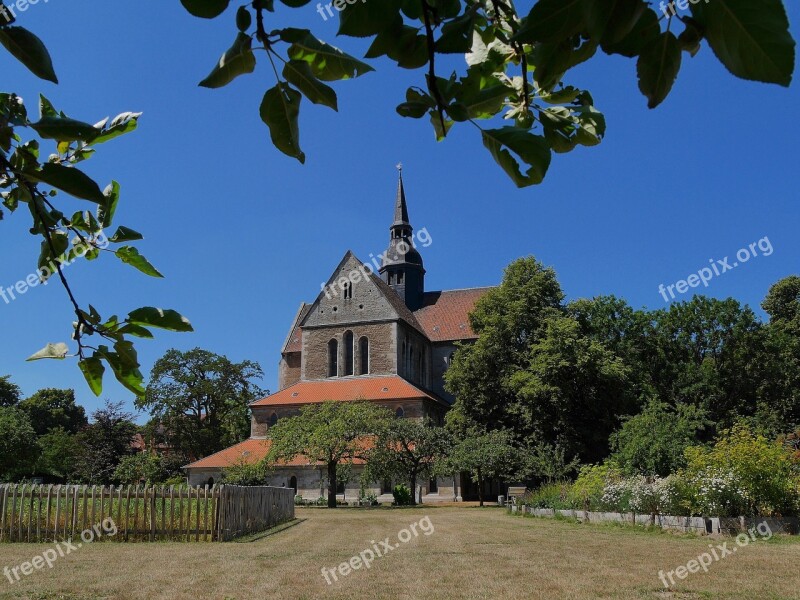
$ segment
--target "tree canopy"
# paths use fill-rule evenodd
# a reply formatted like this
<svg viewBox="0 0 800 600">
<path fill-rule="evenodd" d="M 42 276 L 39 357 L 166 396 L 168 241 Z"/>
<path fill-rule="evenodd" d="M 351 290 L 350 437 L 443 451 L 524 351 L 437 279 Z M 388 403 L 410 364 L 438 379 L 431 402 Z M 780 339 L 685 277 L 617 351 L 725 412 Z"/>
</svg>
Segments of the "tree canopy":
<svg viewBox="0 0 800 600">
<path fill-rule="evenodd" d="M 68 389 L 55 389 L 50 388 L 37 391 L 31 397 L 24 400 L 19 404 L 19 408 L 29 416 L 37 435 L 41 436 L 54 429 L 61 429 L 71 434 L 75 434 L 88 424 L 84 408 L 76 403 L 74 390 Z"/>
<path fill-rule="evenodd" d="M 383 407 L 365 401 L 327 401 L 319 404 L 312 404 L 301 407 L 299 415 L 282 419 L 269 430 L 271 445 L 267 460 L 270 465 L 299 457 L 305 457 L 309 464 L 320 464 L 327 474 L 328 486 L 328 508 L 336 508 L 337 471 L 341 465 L 351 464 L 357 459 L 365 460 L 376 435 L 383 431 L 389 419 L 393 418 L 392 413 Z"/>
<path fill-rule="evenodd" d="M 176 451 L 189 457 L 200 458 L 246 439 L 250 432 L 250 403 L 268 393 L 261 389 L 255 381 L 263 377 L 262 369 L 257 362 L 246 360 L 235 364 L 226 357 L 198 348 L 189 351 L 169 350 L 154 364 L 144 398 L 136 400 L 137 408 L 148 410 L 153 418 L 163 429 L 165 441 Z"/>
</svg>

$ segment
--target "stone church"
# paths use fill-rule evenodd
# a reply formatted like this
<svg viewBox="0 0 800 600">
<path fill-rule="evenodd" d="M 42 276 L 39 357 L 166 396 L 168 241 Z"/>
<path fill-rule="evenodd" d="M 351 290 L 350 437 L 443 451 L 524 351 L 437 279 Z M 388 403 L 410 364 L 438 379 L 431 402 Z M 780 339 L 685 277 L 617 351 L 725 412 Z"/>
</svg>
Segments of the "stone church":
<svg viewBox="0 0 800 600">
<path fill-rule="evenodd" d="M 279 391 L 253 403 L 250 439 L 186 466 L 190 485 L 219 481 L 227 465 L 261 460 L 269 449 L 268 432 L 280 419 L 297 414 L 302 406 L 329 400 L 339 401 L 368 400 L 389 408 L 399 418 L 429 419 L 440 424 L 454 399 L 444 388 L 444 377 L 458 342 L 476 339 L 467 319 L 477 300 L 491 288 L 476 288 L 427 292 L 420 241 L 430 243 L 430 236 L 415 235 L 410 221 L 401 171 L 398 184 L 388 249 L 372 263 L 363 263 L 348 250 L 313 303 L 300 306 L 282 348 L 279 369 Z M 292 487 L 307 500 L 326 495 L 323 468 L 302 458 L 280 466 L 270 477 L 269 484 Z M 459 500 L 472 495 L 470 481 L 459 475 L 422 483 L 423 502 Z M 339 489 L 340 498 L 356 499 L 360 488 L 357 464 L 352 481 Z M 383 482 L 370 488 L 383 501 L 391 501 L 392 482 Z"/>
</svg>

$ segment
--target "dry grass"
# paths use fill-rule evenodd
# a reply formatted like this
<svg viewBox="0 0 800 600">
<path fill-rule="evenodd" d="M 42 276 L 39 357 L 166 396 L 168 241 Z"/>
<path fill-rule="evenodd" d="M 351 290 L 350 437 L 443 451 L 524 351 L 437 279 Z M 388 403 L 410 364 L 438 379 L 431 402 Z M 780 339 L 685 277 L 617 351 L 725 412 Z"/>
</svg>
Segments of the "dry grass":
<svg viewBox="0 0 800 600">
<path fill-rule="evenodd" d="M 513 517 L 501 510 L 457 507 L 427 507 L 416 510 L 298 509 L 302 523 L 246 543 L 208 544 L 148 543 L 132 544 L 102 543 L 87 546 L 13 585 L 0 578 L 0 598 L 65 599 L 127 598 L 214 599 L 261 599 L 376 598 L 389 600 L 420 599 L 433 600 L 505 598 L 543 599 L 568 598 L 735 598 L 779 599 L 800 598 L 800 543 L 784 541 L 755 543 L 711 566 L 709 573 L 692 574 L 672 592 L 663 591 L 657 571 L 674 569 L 707 550 L 710 539 L 637 531 L 619 527 L 583 525 L 540 519 Z M 431 536 L 421 535 L 374 562 L 370 570 L 360 569 L 328 586 L 320 573 L 323 566 L 333 567 L 388 536 L 396 543 L 398 531 L 428 515 L 436 530 Z M 48 545 L 0 544 L 0 566 L 13 566 L 42 552 Z"/>
</svg>

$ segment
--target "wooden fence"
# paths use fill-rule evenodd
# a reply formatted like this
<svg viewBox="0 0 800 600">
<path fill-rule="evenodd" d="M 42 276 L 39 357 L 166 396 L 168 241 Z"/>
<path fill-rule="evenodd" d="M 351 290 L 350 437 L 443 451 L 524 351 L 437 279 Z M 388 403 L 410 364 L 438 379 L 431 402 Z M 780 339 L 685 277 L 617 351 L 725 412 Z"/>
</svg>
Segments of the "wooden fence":
<svg viewBox="0 0 800 600">
<path fill-rule="evenodd" d="M 130 486 L 20 485 L 0 485 L 0 541 L 23 542 L 38 542 L 77 539 L 85 532 L 94 531 L 93 540 L 104 539 L 122 541 L 223 541 L 266 528 L 294 517 L 293 489 L 261 487 L 245 488 L 234 486 L 195 487 L 179 486 L 156 486 L 150 487 Z"/>
</svg>

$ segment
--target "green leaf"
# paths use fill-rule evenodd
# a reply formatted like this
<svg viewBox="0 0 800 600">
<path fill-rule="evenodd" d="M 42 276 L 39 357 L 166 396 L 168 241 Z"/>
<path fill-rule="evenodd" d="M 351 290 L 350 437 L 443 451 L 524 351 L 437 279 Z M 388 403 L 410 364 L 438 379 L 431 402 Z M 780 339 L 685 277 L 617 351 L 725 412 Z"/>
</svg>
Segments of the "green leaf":
<svg viewBox="0 0 800 600">
<path fill-rule="evenodd" d="M 140 240 L 144 238 L 140 233 L 126 227 L 120 226 L 114 234 L 109 240 L 110 242 L 115 243 L 119 243 Z"/>
<path fill-rule="evenodd" d="M 128 323 L 119 329 L 117 333 L 125 335 L 131 335 L 142 338 L 149 339 L 153 339 L 154 337 L 152 333 L 148 330 L 141 326 Z"/>
<path fill-rule="evenodd" d="M 57 260 L 62 258 L 69 248 L 69 238 L 65 233 L 57 231 L 50 234 L 55 252 L 51 249 L 50 243 L 46 240 L 41 242 L 40 253 L 37 265 L 42 272 L 42 280 L 46 281 L 51 276 L 55 275 L 58 270 L 50 266 L 52 264 L 57 267 L 56 263 L 61 263 Z"/>
<path fill-rule="evenodd" d="M 93 393 L 98 397 L 102 391 L 102 382 L 105 368 L 100 359 L 96 355 L 79 361 L 78 365 L 83 374 L 86 381 Z"/>
<path fill-rule="evenodd" d="M 331 81 L 355 78 L 375 69 L 338 49 L 318 39 L 307 30 L 288 28 L 281 31 L 281 39 L 292 44 L 287 51 L 290 58 L 297 60 L 302 60 L 309 63 L 315 76 L 324 81 Z"/>
<path fill-rule="evenodd" d="M 788 87 L 792 79 L 795 61 L 795 42 L 789 31 L 789 23 L 784 5 L 781 0 L 714 0 L 709 2 L 691 3 L 691 10 L 694 17 L 703 29 L 707 40 L 715 54 L 731 73 L 744 79 L 775 83 Z"/>
<path fill-rule="evenodd" d="M 97 209 L 97 218 L 103 228 L 109 227 L 111 225 L 118 203 L 120 195 L 120 186 L 118 182 L 112 181 L 103 192 L 103 200 L 99 205 Z"/>
<path fill-rule="evenodd" d="M 57 116 L 44 116 L 37 122 L 30 125 L 42 138 L 68 142 L 79 140 L 91 142 L 102 132 L 91 124 L 68 118 Z"/>
<path fill-rule="evenodd" d="M 277 148 L 288 156 L 298 159 L 301 163 L 305 163 L 305 154 L 300 150 L 298 120 L 300 103 L 302 99 L 302 95 L 287 84 L 281 82 L 265 93 L 260 108 L 260 117 L 269 128 L 272 141 Z"/>
<path fill-rule="evenodd" d="M 40 78 L 54 83 L 58 82 L 48 50 L 38 37 L 24 28 L 16 26 L 0 28 L 0 43 L 14 56 L 34 74 Z"/>
<path fill-rule="evenodd" d="M 587 0 L 586 5 L 586 20 L 587 28 L 592 39 L 603 44 L 614 44 L 619 42 L 631 32 L 643 14 L 647 6 L 642 0 Z"/>
<path fill-rule="evenodd" d="M 181 0 L 181 3 L 188 12 L 197 17 L 211 19 L 216 17 L 223 13 L 228 7 L 230 0 Z"/>
<path fill-rule="evenodd" d="M 442 53 L 469 53 L 472 47 L 473 35 L 473 29 L 475 25 L 475 15 L 472 11 L 468 11 L 463 15 L 446 23 L 442 28 L 442 34 L 435 44 L 436 51 Z"/>
<path fill-rule="evenodd" d="M 337 35 L 344 35 L 354 37 L 369 37 L 383 32 L 401 23 L 400 8 L 401 3 L 397 0 L 364 1 L 356 0 L 355 3 L 348 2 L 345 9 L 339 12 L 340 23 Z"/>
<path fill-rule="evenodd" d="M 681 48 L 676 36 L 671 32 L 665 32 L 660 35 L 657 43 L 649 47 L 640 55 L 637 64 L 637 69 L 640 90 L 648 99 L 648 107 L 652 109 L 659 105 L 667 96 L 671 90 L 679 72 L 681 64 Z"/>
<path fill-rule="evenodd" d="M 252 17 L 249 11 L 246 6 L 240 6 L 238 10 L 237 9 L 236 20 L 237 28 L 244 33 L 251 27 L 252 23 Z"/>
<path fill-rule="evenodd" d="M 39 99 L 40 118 L 49 117 L 59 117 L 58 113 L 50 101 L 44 95 L 40 94 Z"/>
<path fill-rule="evenodd" d="M 116 256 L 123 262 L 132 266 L 142 272 L 152 277 L 163 278 L 163 276 L 145 257 L 140 254 L 136 248 L 128 246 L 123 246 L 115 251 Z"/>
<path fill-rule="evenodd" d="M 52 359 L 63 360 L 67 355 L 69 350 L 67 345 L 64 343 L 48 343 L 44 348 L 27 358 L 26 361 L 33 361 L 45 359 Z"/>
<path fill-rule="evenodd" d="M 91 141 L 92 145 L 98 145 L 135 130 L 138 125 L 138 120 L 142 113 L 126 112 L 119 115 L 113 120 L 109 126 L 101 131 L 98 136 Z"/>
<path fill-rule="evenodd" d="M 549 167 L 551 159 L 551 150 L 546 140 L 542 137 L 515 127 L 504 127 L 499 129 L 483 130 L 482 135 L 484 145 L 490 152 L 495 160 L 511 178 L 519 188 L 541 183 Z M 523 175 L 520 169 L 520 165 L 511 153 L 516 155 L 529 167 Z"/>
<path fill-rule="evenodd" d="M 128 314 L 126 321 L 131 324 L 142 326 L 154 327 L 171 331 L 180 332 L 192 332 L 193 328 L 189 320 L 177 312 L 173 310 L 150 307 L 144 307 L 135 310 Z"/>
<path fill-rule="evenodd" d="M 602 47 L 603 51 L 609 54 L 618 54 L 628 57 L 634 57 L 638 56 L 648 47 L 656 43 L 661 33 L 661 27 L 659 22 L 659 18 L 655 11 L 651 9 L 646 9 L 629 33 L 617 43 L 612 44 L 604 42 Z"/>
<path fill-rule="evenodd" d="M 125 387 L 139 397 L 144 396 L 143 377 L 139 370 L 139 366 L 135 350 L 132 343 L 126 341 L 114 343 L 115 352 L 112 352 L 108 347 L 103 345 L 99 346 L 96 354 L 106 360 L 113 371 L 116 379 Z"/>
<path fill-rule="evenodd" d="M 512 41 L 528 43 L 541 42 L 558 42 L 570 38 L 580 31 L 584 25 L 584 0 L 538 0 L 526 18 L 522 20 L 522 25 L 516 34 L 512 37 Z"/>
<path fill-rule="evenodd" d="M 283 71 L 283 77 L 297 88 L 313 103 L 328 106 L 333 109 L 338 111 L 336 92 L 329 86 L 318 80 L 314 75 L 309 64 L 305 61 L 291 60 L 285 64 Z"/>
<path fill-rule="evenodd" d="M 226 85 L 242 74 L 252 73 L 255 69 L 256 59 L 251 49 L 253 40 L 247 34 L 239 32 L 234 43 L 223 55 L 212 71 L 199 85 L 208 88 L 219 88 Z"/>
<path fill-rule="evenodd" d="M 88 200 L 99 204 L 104 202 L 105 198 L 97 183 L 84 173 L 76 168 L 53 163 L 45 163 L 39 171 L 26 172 L 25 176 L 56 188 L 78 198 Z"/>
</svg>

